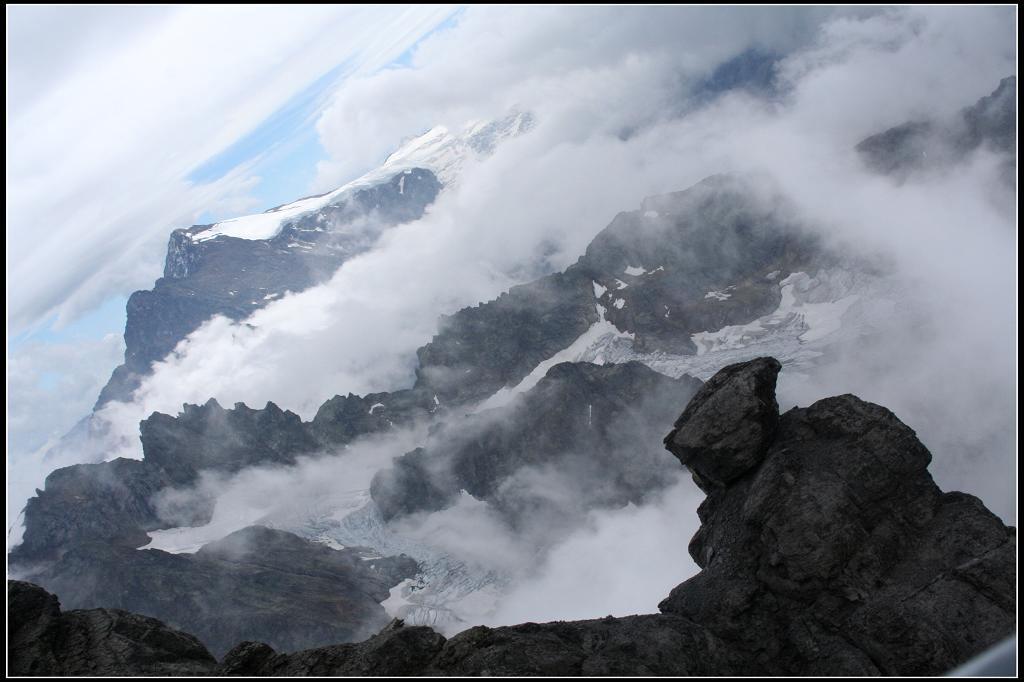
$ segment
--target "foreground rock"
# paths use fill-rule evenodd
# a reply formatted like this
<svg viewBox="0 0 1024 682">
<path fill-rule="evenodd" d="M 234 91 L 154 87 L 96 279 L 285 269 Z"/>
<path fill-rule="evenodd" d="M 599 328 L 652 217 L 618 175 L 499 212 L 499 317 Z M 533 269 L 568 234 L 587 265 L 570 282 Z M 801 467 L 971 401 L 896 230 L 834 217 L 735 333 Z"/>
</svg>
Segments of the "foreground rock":
<svg viewBox="0 0 1024 682">
<path fill-rule="evenodd" d="M 666 446 L 692 473 L 696 482 L 707 492 L 710 486 L 724 487 L 761 461 L 777 429 L 779 417 L 775 393 L 776 378 L 782 364 L 772 358 L 761 358 L 756 360 L 728 367 L 718 372 L 694 397 L 674 425 L 674 429 L 665 439 Z"/>
<path fill-rule="evenodd" d="M 782 414 L 773 430 L 735 424 L 750 439 L 722 449 L 707 431 L 714 422 L 701 416 L 707 405 L 734 403 L 739 409 L 764 399 L 773 410 L 777 362 L 762 358 L 726 368 L 707 383 L 666 441 L 704 483 L 716 478 L 698 512 L 702 525 L 689 547 L 702 572 L 676 587 L 660 606 L 661 614 L 495 628 L 475 627 L 447 640 L 426 627 L 403 627 L 399 620 L 364 642 L 280 654 L 266 644 L 243 642 L 226 654 L 217 672 L 232 675 L 880 675 L 940 675 L 1012 635 L 1016 624 L 1016 534 L 971 495 L 938 490 L 927 470 L 931 455 L 910 429 L 884 408 L 845 394 Z M 8 645 L 17 670 L 63 671 L 64 657 L 93 654 Z M 766 415 L 757 409 L 747 418 L 756 422 Z M 21 613 L 10 613 L 12 624 L 26 620 Z M 8 609 L 31 610 L 14 600 Z M 725 466 L 729 476 L 713 476 Z"/>
<path fill-rule="evenodd" d="M 698 622 L 749 656 L 750 670 L 771 674 L 940 674 L 1010 635 L 1015 628 L 1016 533 L 969 494 L 939 491 L 927 470 L 931 455 L 912 431 L 887 409 L 845 394 L 782 414 L 762 463 L 739 462 L 748 469 L 728 486 L 712 488 L 698 512 L 703 525 L 690 543 L 690 553 L 703 571 L 673 590 L 660 609 Z M 722 370 L 719 375 L 742 373 L 754 376 L 759 360 Z M 698 423 L 684 424 L 669 445 L 681 438 L 699 441 L 700 435 L 685 432 Z M 774 384 L 774 375 L 753 383 L 753 394 Z M 706 479 L 703 461 L 694 473 Z"/>
<path fill-rule="evenodd" d="M 8 580 L 8 673 L 12 675 L 108 676 L 151 675 L 210 675 L 217 662 L 194 636 L 168 627 L 157 620 L 114 609 L 98 609 L 61 612 L 57 598 L 34 584 Z"/>
</svg>

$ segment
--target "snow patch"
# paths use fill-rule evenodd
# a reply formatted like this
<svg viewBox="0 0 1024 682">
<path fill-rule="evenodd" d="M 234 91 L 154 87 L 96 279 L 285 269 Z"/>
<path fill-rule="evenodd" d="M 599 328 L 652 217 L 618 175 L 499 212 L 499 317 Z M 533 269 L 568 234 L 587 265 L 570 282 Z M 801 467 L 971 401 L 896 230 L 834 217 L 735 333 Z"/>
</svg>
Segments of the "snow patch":
<svg viewBox="0 0 1024 682">
<path fill-rule="evenodd" d="M 377 408 L 380 408 L 385 407 L 383 403 L 376 403 L 370 407 L 368 414 L 372 415 Z"/>
<path fill-rule="evenodd" d="M 818 288 L 823 283 L 803 272 L 791 274 L 779 283 L 782 296 L 779 307 L 771 314 L 743 325 L 731 325 L 713 332 L 701 332 L 691 335 L 696 346 L 698 355 L 746 346 L 757 340 L 782 328 L 786 328 L 802 343 L 807 343 L 825 338 L 840 328 L 842 316 L 851 305 L 858 300 L 859 296 L 851 295 L 829 301 L 811 303 L 806 294 Z"/>
<path fill-rule="evenodd" d="M 730 286 L 723 290 L 719 291 L 711 291 L 706 293 L 704 297 L 706 299 L 713 299 L 719 301 L 728 300 L 732 295 L 730 292 L 735 289 L 735 286 Z"/>
<path fill-rule="evenodd" d="M 595 298 L 601 298 L 607 290 L 607 288 L 601 285 L 594 281 L 593 283 L 592 281 Z"/>
<path fill-rule="evenodd" d="M 641 267 L 631 266 L 627 266 L 624 271 L 626 275 L 637 276 L 647 274 L 647 270 Z"/>
<path fill-rule="evenodd" d="M 614 302 L 612 306 L 616 308 L 621 310 L 625 305 L 625 300 L 621 298 L 617 298 Z"/>
</svg>

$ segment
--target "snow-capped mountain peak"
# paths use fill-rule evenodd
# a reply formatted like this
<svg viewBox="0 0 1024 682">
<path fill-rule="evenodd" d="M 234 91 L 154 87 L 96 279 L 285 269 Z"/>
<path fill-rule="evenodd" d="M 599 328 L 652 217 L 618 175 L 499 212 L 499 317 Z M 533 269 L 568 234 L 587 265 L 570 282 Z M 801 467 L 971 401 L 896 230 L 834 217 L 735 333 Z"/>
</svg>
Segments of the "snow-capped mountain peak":
<svg viewBox="0 0 1024 682">
<path fill-rule="evenodd" d="M 466 161 L 472 158 L 486 158 L 505 140 L 529 131 L 534 126 L 534 116 L 528 112 L 513 111 L 505 117 L 494 120 L 472 121 L 466 124 L 460 132 L 454 133 L 444 126 L 436 126 L 425 133 L 409 140 L 389 156 L 381 166 L 330 192 L 306 198 L 259 213 L 221 221 L 204 230 L 190 235 L 192 242 L 202 242 L 222 236 L 253 240 L 262 240 L 274 238 L 288 221 L 319 210 L 344 200 L 355 191 L 378 185 L 405 171 L 415 168 L 424 168 L 433 172 L 444 187 L 456 182 Z"/>
</svg>

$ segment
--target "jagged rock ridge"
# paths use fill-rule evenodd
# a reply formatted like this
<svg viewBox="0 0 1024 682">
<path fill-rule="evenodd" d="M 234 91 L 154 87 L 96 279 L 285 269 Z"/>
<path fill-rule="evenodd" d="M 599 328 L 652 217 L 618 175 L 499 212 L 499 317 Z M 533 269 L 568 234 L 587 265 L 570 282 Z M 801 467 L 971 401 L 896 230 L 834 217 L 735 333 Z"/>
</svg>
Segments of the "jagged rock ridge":
<svg viewBox="0 0 1024 682">
<path fill-rule="evenodd" d="M 951 121 L 939 121 L 928 119 L 909 121 L 867 138 L 859 143 L 856 149 L 867 166 L 877 172 L 891 175 L 901 180 L 926 169 L 947 167 L 961 161 L 978 148 L 987 148 L 1006 155 L 1009 159 L 1006 164 L 1004 174 L 1007 181 L 1013 183 L 1016 161 L 1016 76 L 1010 76 L 1001 80 L 996 90 L 961 111 Z"/>
</svg>

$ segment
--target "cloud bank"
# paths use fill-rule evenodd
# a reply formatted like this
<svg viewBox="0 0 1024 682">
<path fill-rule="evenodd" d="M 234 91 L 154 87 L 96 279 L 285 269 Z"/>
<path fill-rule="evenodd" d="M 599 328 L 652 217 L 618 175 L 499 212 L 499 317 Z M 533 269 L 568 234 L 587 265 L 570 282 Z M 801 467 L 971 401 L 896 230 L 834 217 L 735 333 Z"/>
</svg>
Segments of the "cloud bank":
<svg viewBox="0 0 1024 682">
<path fill-rule="evenodd" d="M 728 171 L 754 173 L 789 197 L 798 218 L 850 252 L 885 259 L 903 307 L 882 318 L 872 340 L 839 347 L 814 377 L 781 376 L 780 401 L 785 407 L 848 391 L 885 405 L 913 427 L 933 452 L 939 485 L 975 492 L 1008 521 L 1016 515 L 1015 465 L 1016 272 L 1015 190 L 1000 190 L 1000 161 L 983 149 L 955 167 L 898 183 L 866 172 L 852 147 L 864 137 L 923 115 L 944 117 L 976 101 L 1017 69 L 1013 9 L 912 7 L 841 13 L 753 8 L 594 8 L 474 9 L 421 45 L 410 68 L 352 80 L 338 91 L 317 126 L 333 160 L 319 169 L 321 184 L 334 184 L 379 159 L 400 138 L 435 124 L 492 116 L 512 105 L 535 112 L 539 124 L 527 135 L 509 142 L 443 194 L 422 220 L 391 230 L 373 251 L 347 262 L 327 284 L 274 302 L 241 325 L 217 318 L 196 332 L 143 385 L 132 404 L 111 404 L 102 414 L 122 436 L 120 454 L 137 455 L 137 422 L 154 410 L 174 413 L 182 402 L 275 402 L 309 417 L 321 402 L 336 393 L 379 391 L 409 385 L 418 348 L 436 331 L 437 315 L 492 298 L 509 285 L 569 266 L 617 211 L 637 208 L 643 196 L 686 188 L 710 174 Z M 650 569 L 660 597 L 690 534 L 677 523 L 681 515 L 695 522 L 695 500 L 681 493 L 652 506 L 598 514 L 551 552 L 517 588 L 558 607 L 546 612 L 541 601 L 493 615 L 496 621 L 594 615 L 593 590 L 579 589 L 580 556 L 621 558 L 589 577 L 592 583 L 617 596 L 617 572 L 671 537 L 685 536 Z M 734 91 L 694 109 L 687 98 L 717 64 L 755 46 L 779 54 L 772 97 Z M 630 591 L 597 611 L 653 611 L 652 589 Z M 479 550 L 489 547 L 485 525 L 459 538 Z M 647 531 L 625 545 L 622 538 L 641 525 Z"/>
<path fill-rule="evenodd" d="M 197 185 L 186 179 L 194 169 L 231 145 L 323 75 L 345 61 L 347 75 L 369 74 L 394 60 L 452 11 L 444 8 L 285 7 L 39 8 L 25 6 L 8 9 L 7 236 L 8 325 L 16 331 L 56 314 L 65 322 L 110 296 L 146 287 L 159 275 L 168 234 L 172 229 L 193 223 L 204 211 L 240 212 L 253 207 L 247 193 L 258 179 L 251 174 L 252 158 L 217 181 Z"/>
</svg>

